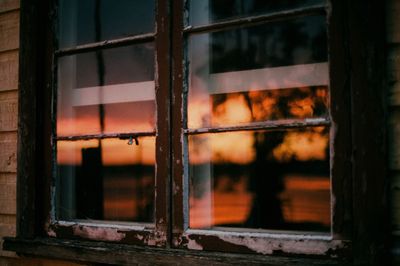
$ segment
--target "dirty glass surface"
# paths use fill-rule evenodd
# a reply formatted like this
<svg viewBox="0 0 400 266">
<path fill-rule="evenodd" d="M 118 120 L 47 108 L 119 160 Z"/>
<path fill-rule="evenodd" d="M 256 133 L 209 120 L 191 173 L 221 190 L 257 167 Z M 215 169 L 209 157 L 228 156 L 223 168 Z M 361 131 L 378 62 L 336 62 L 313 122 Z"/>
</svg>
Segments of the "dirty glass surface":
<svg viewBox="0 0 400 266">
<path fill-rule="evenodd" d="M 254 230 L 258 229 L 329 233 L 331 225 L 330 136 L 328 126 L 300 126 L 294 129 L 275 128 L 254 130 L 246 127 L 256 124 L 260 127 L 265 126 L 265 122 L 276 122 L 290 124 L 297 120 L 306 123 L 310 119 L 329 120 L 329 71 L 327 51 L 326 18 L 321 15 L 309 15 L 298 17 L 291 17 L 246 26 L 230 27 L 189 34 L 187 59 L 188 63 L 187 138 L 189 193 L 189 227 L 196 229 L 212 229 L 221 228 Z M 320 4 L 325 1 L 193 1 L 189 2 L 189 20 L 193 27 L 234 18 L 265 14 Z"/>
<path fill-rule="evenodd" d="M 58 13 L 59 19 L 59 44 L 60 48 L 72 47 L 78 45 L 126 37 L 134 35 L 154 32 L 155 0 L 149 0 L 142 1 L 132 0 L 60 0 Z"/>
<path fill-rule="evenodd" d="M 328 72 L 325 17 L 321 16 L 306 17 L 259 25 L 219 31 L 210 33 L 192 34 L 189 38 L 189 86 L 188 109 L 188 128 L 218 126 L 225 126 L 270 120 L 304 118 L 326 117 L 328 113 Z"/>
<path fill-rule="evenodd" d="M 192 135 L 188 137 L 189 155 L 190 208 L 189 223 L 191 228 L 202 229 L 210 229 L 218 227 L 287 230 L 330 232 L 330 188 L 329 155 L 329 133 L 327 127 L 314 127 L 295 130 L 279 131 L 250 131 Z"/>
<path fill-rule="evenodd" d="M 286 11 L 298 8 L 303 8 L 326 3 L 326 0 L 212 0 L 208 1 L 204 0 L 188 0 L 189 18 L 189 25 L 195 26 L 206 25 L 211 23 L 224 21 L 229 19 L 233 19 L 266 14 L 270 14 L 274 12 L 282 11 Z"/>
<path fill-rule="evenodd" d="M 154 201 L 155 141 L 154 137 L 137 138 L 137 143 L 128 144 L 128 140 L 113 139 L 78 141 L 57 141 L 57 193 L 56 198 L 57 218 L 61 220 L 97 220 L 143 222 L 154 222 Z"/>
<path fill-rule="evenodd" d="M 154 73 L 154 43 L 144 43 L 109 49 L 104 49 L 94 52 L 90 52 L 61 57 L 58 66 L 57 132 L 58 136 L 110 133 L 119 133 L 149 131 L 153 131 L 155 127 L 155 96 Z"/>
</svg>

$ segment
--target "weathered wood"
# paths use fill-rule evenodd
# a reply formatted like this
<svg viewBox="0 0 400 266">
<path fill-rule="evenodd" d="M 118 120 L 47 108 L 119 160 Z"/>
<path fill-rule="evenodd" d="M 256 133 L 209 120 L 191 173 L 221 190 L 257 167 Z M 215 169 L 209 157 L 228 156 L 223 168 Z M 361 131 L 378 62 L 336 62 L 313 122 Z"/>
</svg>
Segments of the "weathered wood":
<svg viewBox="0 0 400 266">
<path fill-rule="evenodd" d="M 389 102 L 390 106 L 396 106 L 400 107 L 400 81 L 397 81 L 391 84 L 387 86 L 389 86 Z M 400 68 L 398 71 L 400 72 Z"/>
<path fill-rule="evenodd" d="M 1 149 L 0 156 L 0 172 L 11 173 L 15 173 L 17 164 L 16 162 L 17 154 L 17 135 L 18 134 L 10 132 L 12 133 L 0 133 L 0 151 Z"/>
<path fill-rule="evenodd" d="M 0 186 L 0 214 L 16 214 L 16 184 L 4 184 Z"/>
<path fill-rule="evenodd" d="M 185 33 L 192 33 L 207 32 L 212 31 L 223 30 L 240 26 L 248 26 L 256 24 L 269 22 L 290 18 L 301 16 L 311 15 L 318 14 L 324 14 L 326 8 L 325 4 L 303 7 L 290 10 L 285 10 L 267 14 L 263 15 L 241 18 L 236 18 L 221 22 L 215 22 L 207 25 L 193 26 L 189 26 L 183 29 Z"/>
<path fill-rule="evenodd" d="M 152 33 L 147 33 L 145 34 L 139 35 L 112 40 L 107 40 L 99 42 L 91 43 L 87 44 L 79 45 L 75 47 L 62 49 L 55 52 L 57 56 L 62 56 L 87 52 L 94 51 L 101 49 L 118 47 L 120 46 L 138 43 L 149 42 L 154 41 L 155 35 Z"/>
<path fill-rule="evenodd" d="M 1 0 L 0 3 L 0 13 L 2 13 L 14 10 L 19 8 L 19 0 Z"/>
<path fill-rule="evenodd" d="M 18 99 L 17 91 L 10 91 L 8 92 L 0 92 L 0 132 L 9 131 L 16 131 L 17 129 L 17 118 L 18 110 L 17 97 Z"/>
<path fill-rule="evenodd" d="M 350 104 L 351 94 L 350 95 L 349 73 L 350 65 L 348 59 L 349 55 L 348 42 L 348 38 L 346 30 L 348 26 L 345 18 L 346 10 L 345 1 L 336 1 L 328 14 L 328 36 L 330 80 L 330 104 L 331 120 L 330 134 L 331 142 L 330 146 L 331 160 L 331 182 L 332 196 L 332 231 L 334 239 L 352 239 L 352 191 L 351 168 L 352 153 L 351 132 Z"/>
<path fill-rule="evenodd" d="M 14 215 L 10 215 L 0 214 L 0 224 L 14 225 L 15 227 L 16 221 L 16 216 Z"/>
<path fill-rule="evenodd" d="M 335 259 L 307 258 L 293 258 L 274 256 L 251 255 L 222 253 L 199 251 L 191 251 L 175 249 L 163 249 L 114 244 L 107 244 L 103 243 L 50 239 L 22 240 L 6 238 L 4 245 L 5 250 L 10 250 L 27 255 L 42 256 L 53 258 L 72 260 L 79 262 L 89 262 L 106 263 L 121 265 L 194 265 L 262 265 L 280 265 L 285 266 L 294 265 L 298 266 L 305 265 L 309 266 L 318 265 L 349 265 L 344 260 Z"/>
<path fill-rule="evenodd" d="M 41 131 L 50 132 L 41 118 L 38 107 L 43 108 L 51 101 L 42 95 L 51 89 L 44 79 L 53 72 L 45 66 L 45 56 L 46 46 L 47 32 L 47 28 L 43 25 L 49 25 L 48 8 L 46 1 L 34 0 L 26 0 L 21 2 L 20 6 L 21 14 L 20 26 L 23 33 L 20 37 L 21 43 L 19 59 L 19 77 L 18 142 L 18 168 L 17 201 L 18 210 L 17 217 L 17 236 L 29 238 L 34 236 L 37 232 L 38 228 L 38 216 L 44 215 L 35 207 L 46 206 L 44 202 L 40 202 L 35 196 L 36 190 L 40 186 L 42 190 L 40 195 L 45 195 L 47 190 L 51 187 L 44 186 L 41 180 L 44 178 L 44 174 L 39 172 L 37 167 L 37 163 L 50 164 L 50 160 L 40 152 L 44 144 L 40 142 Z M 50 114 L 50 110 L 45 110 L 42 114 Z M 51 136 L 46 135 L 47 143 Z M 43 42 L 41 46 L 41 39 Z"/>
<path fill-rule="evenodd" d="M 398 22 L 398 17 L 400 13 L 400 1 L 394 0 L 388 0 L 390 1 L 386 1 L 386 21 L 387 41 L 390 43 L 400 43 L 400 25 Z"/>
<path fill-rule="evenodd" d="M 16 185 L 16 174 L 14 173 L 0 173 L 0 186 L 2 185 L 9 184 Z"/>
<path fill-rule="evenodd" d="M 15 11 L 9 12 L 1 14 L 0 15 L 0 52 L 2 51 L 13 50 L 18 48 L 19 46 L 19 11 L 17 10 Z"/>
<path fill-rule="evenodd" d="M 397 107 L 392 109 L 389 119 L 388 128 L 388 141 L 390 144 L 388 148 L 389 165 L 391 170 L 400 170 L 400 122 L 399 124 L 400 118 L 400 108 L 397 108 Z"/>
<path fill-rule="evenodd" d="M 156 0 L 156 20 L 157 30 L 155 38 L 156 51 L 155 72 L 157 73 L 155 76 L 155 90 L 157 109 L 157 126 L 156 149 L 156 174 L 155 179 L 156 183 L 155 194 L 155 203 L 156 209 L 155 213 L 156 233 L 163 238 L 164 246 L 169 247 L 170 243 L 171 235 L 170 225 L 172 220 L 170 215 L 171 211 L 170 182 L 172 176 L 171 165 L 171 147 L 170 143 L 171 131 L 171 121 L 170 117 L 171 113 L 171 84 L 170 80 L 171 76 L 171 59 L 169 55 L 171 50 L 170 33 L 171 18 L 170 9 L 170 2 L 162 0 Z"/>
<path fill-rule="evenodd" d="M 282 130 L 287 129 L 308 127 L 319 126 L 329 126 L 330 122 L 328 118 L 312 118 L 308 119 L 290 119 L 273 121 L 269 121 L 255 122 L 242 125 L 232 126 L 215 127 L 207 128 L 184 129 L 184 133 L 189 134 L 200 134 L 215 133 L 232 132 L 239 131 L 262 130 L 272 130 L 277 129 Z"/>
<path fill-rule="evenodd" d="M 345 1 L 348 9 L 347 15 L 344 19 L 348 21 L 349 41 L 350 52 L 349 57 L 351 67 L 350 80 L 352 99 L 351 103 L 352 111 L 352 123 L 353 175 L 354 259 L 356 265 L 388 265 L 387 242 L 390 234 L 387 191 L 387 180 L 386 113 L 387 85 L 385 81 L 386 73 L 386 48 L 385 23 L 385 7 L 381 1 L 369 0 Z"/>
<path fill-rule="evenodd" d="M 6 257 L 12 257 L 10 258 L 1 258 L 0 256 L 0 265 L 5 266 L 78 266 L 93 265 L 91 264 L 87 264 L 75 263 L 68 261 L 53 260 L 40 258 L 24 258 L 18 257 L 15 255 L 11 256 L 9 255 Z M 1 253 L 0 253 L 1 256 L 3 254 Z"/>
<path fill-rule="evenodd" d="M 138 137 L 151 136 L 155 136 L 156 132 L 152 131 L 154 132 L 142 132 L 122 133 L 117 133 L 97 134 L 85 135 L 65 136 L 60 136 L 56 137 L 57 140 L 72 141 L 84 140 L 97 139 L 107 139 L 112 138 L 127 139 L 131 139 L 129 138 L 135 139 L 135 143 L 136 142 Z"/>
<path fill-rule="evenodd" d="M 392 174 L 391 177 L 391 187 L 390 192 L 391 196 L 391 200 L 392 220 L 391 218 L 392 226 L 393 230 L 399 231 L 400 229 L 400 173 L 396 173 L 398 174 Z"/>
<path fill-rule="evenodd" d="M 11 237 L 15 236 L 16 232 L 16 225 L 14 224 L 4 224 L 0 223 L 0 237 L 7 237 L 5 236 Z"/>
<path fill-rule="evenodd" d="M 387 79 L 389 83 L 400 81 L 400 45 L 395 44 L 397 45 L 393 45 L 388 48 L 387 63 Z"/>
<path fill-rule="evenodd" d="M 0 53 L 0 91 L 4 91 L 15 90 L 18 88 L 18 51 L 9 51 L 11 52 L 6 52 Z"/>
<path fill-rule="evenodd" d="M 3 224 L 11 224 L 15 227 L 16 217 L 15 219 L 16 209 L 16 181 L 15 174 L 0 173 L 0 226 Z"/>
</svg>

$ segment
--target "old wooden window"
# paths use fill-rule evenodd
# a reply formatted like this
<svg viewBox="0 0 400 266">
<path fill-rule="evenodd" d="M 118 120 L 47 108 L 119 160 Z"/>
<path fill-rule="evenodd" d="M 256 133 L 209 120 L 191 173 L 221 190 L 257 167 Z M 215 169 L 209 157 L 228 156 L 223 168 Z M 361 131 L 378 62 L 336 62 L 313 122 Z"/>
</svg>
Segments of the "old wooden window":
<svg viewBox="0 0 400 266">
<path fill-rule="evenodd" d="M 341 172 L 334 169 L 342 164 L 336 154 L 340 151 L 340 141 L 335 126 L 339 119 L 331 107 L 337 105 L 330 69 L 328 50 L 327 6 L 325 1 L 211 1 L 189 0 L 184 7 L 176 5 L 175 9 L 186 15 L 175 19 L 174 36 L 173 42 L 181 44 L 174 50 L 175 66 L 174 114 L 173 149 L 174 184 L 173 189 L 174 196 L 173 245 L 180 248 L 248 252 L 271 254 L 275 252 L 307 254 L 320 254 L 344 248 L 347 240 L 337 226 L 342 220 L 337 203 L 343 200 L 336 187 L 341 181 Z"/>
<path fill-rule="evenodd" d="M 166 194 L 168 174 L 162 164 L 162 160 L 168 160 L 168 156 L 163 156 L 163 149 L 168 150 L 168 137 L 163 131 L 168 132 L 168 125 L 163 122 L 168 110 L 162 108 L 168 101 L 168 86 L 164 87 L 160 80 L 168 67 L 164 59 L 167 55 L 163 49 L 161 25 L 156 24 L 157 16 L 166 16 L 157 9 L 156 1 L 119 1 L 117 5 L 112 1 L 89 0 L 91 1 L 60 0 L 57 4 L 57 29 L 56 48 L 53 54 L 54 59 L 52 120 L 55 121 L 52 131 L 52 151 L 53 165 L 51 203 L 52 207 L 47 230 L 49 235 L 134 243 L 163 246 L 166 241 Z"/>
<path fill-rule="evenodd" d="M 360 31 L 359 19 L 363 17 L 362 8 L 374 9 L 359 2 L 312 0 L 281 1 L 233 0 L 77 1 L 56 1 L 22 0 L 21 59 L 21 70 L 20 125 L 18 171 L 19 185 L 18 238 L 5 241 L 9 249 L 24 253 L 49 256 L 62 246 L 65 258 L 76 257 L 76 247 L 87 252 L 83 260 L 111 263 L 140 263 L 142 258 L 159 264 L 165 257 L 173 260 L 180 256 L 202 262 L 220 259 L 267 262 L 293 261 L 287 258 L 263 256 L 267 254 L 320 255 L 331 258 L 346 257 L 355 239 L 362 239 L 362 232 L 377 225 L 368 213 L 368 208 L 353 209 L 359 205 L 372 206 L 379 201 L 364 201 L 364 194 L 379 196 L 380 183 L 374 188 L 377 178 L 364 172 L 367 155 L 381 148 L 376 142 L 371 149 L 362 149 L 371 143 L 364 133 L 366 126 L 383 120 L 382 113 L 376 112 L 377 119 L 366 122 L 355 118 L 365 105 L 375 101 L 375 97 L 368 98 L 380 84 L 370 74 L 379 64 L 363 61 L 369 34 Z M 361 241 L 360 255 L 377 236 L 371 235 L 371 241 Z M 348 28 L 362 36 L 358 39 L 348 32 Z M 55 30 L 46 31 L 44 25 L 55 25 Z M 230 252 L 252 254 L 230 256 Z M 351 185 L 364 182 L 361 188 Z M 376 37 L 382 31 L 374 29 Z M 353 147 L 364 152 L 355 153 Z"/>
<path fill-rule="evenodd" d="M 327 30 L 327 7 L 325 1 L 204 1 L 194 0 L 174 3 L 173 14 L 175 19 L 171 29 L 160 23 L 166 15 L 159 11 L 154 1 L 123 1 L 116 5 L 108 1 L 62 1 L 58 2 L 58 34 L 54 54 L 53 93 L 52 172 L 51 213 L 47 229 L 48 235 L 162 246 L 167 244 L 168 228 L 172 228 L 171 245 L 180 248 L 248 252 L 270 254 L 278 250 L 282 252 L 319 255 L 345 247 L 346 240 L 335 230 L 334 223 L 344 217 L 333 217 L 337 207 L 331 199 L 336 198 L 335 189 L 334 155 L 337 149 L 331 106 L 335 99 L 330 81 Z M 172 217 L 167 216 L 169 181 L 172 176 Z M 172 91 L 169 87 L 170 77 L 174 81 Z"/>
</svg>

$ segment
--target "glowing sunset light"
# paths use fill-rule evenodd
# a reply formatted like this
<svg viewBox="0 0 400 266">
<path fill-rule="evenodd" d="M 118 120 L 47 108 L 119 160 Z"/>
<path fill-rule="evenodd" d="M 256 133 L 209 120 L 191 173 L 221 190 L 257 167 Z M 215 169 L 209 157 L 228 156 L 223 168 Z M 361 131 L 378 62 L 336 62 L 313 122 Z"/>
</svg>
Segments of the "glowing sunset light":
<svg viewBox="0 0 400 266">
<path fill-rule="evenodd" d="M 312 100 L 310 96 L 306 98 L 292 101 L 288 103 L 288 105 L 290 109 L 290 113 L 299 118 L 309 117 L 313 115 L 314 107 L 314 103 L 313 98 Z"/>
<path fill-rule="evenodd" d="M 244 123 L 251 122 L 252 118 L 251 113 L 249 109 L 246 105 L 246 102 L 243 95 L 234 95 L 232 96 L 228 95 L 226 101 L 222 104 L 216 107 L 216 109 L 213 113 L 213 124 L 227 124 Z"/>
<path fill-rule="evenodd" d="M 208 135 L 190 136 L 189 139 L 190 144 L 189 147 L 189 159 L 192 164 L 196 164 L 207 163 L 211 161 L 216 162 L 246 164 L 251 162 L 254 158 L 253 141 L 253 136 L 251 132 L 231 132 L 233 133 L 228 133 Z"/>
<path fill-rule="evenodd" d="M 191 102 L 191 103 L 188 107 L 188 126 L 191 128 L 199 128 L 204 127 L 209 125 L 210 115 L 211 111 L 211 107 L 209 103 L 209 99 L 208 98 L 205 100 L 199 100 Z"/>
<path fill-rule="evenodd" d="M 102 140 L 102 159 L 103 165 L 129 165 L 138 164 L 153 165 L 155 160 L 155 139 L 151 137 L 146 137 L 142 138 L 139 138 L 139 146 L 127 144 L 128 140 L 110 139 Z M 57 160 L 58 164 L 82 165 L 82 149 L 98 147 L 98 140 L 89 140 L 87 141 L 61 141 L 57 142 Z"/>
<path fill-rule="evenodd" d="M 283 141 L 273 152 L 275 158 L 280 161 L 287 161 L 294 158 L 300 161 L 317 160 L 323 160 L 327 157 L 325 153 L 328 143 L 328 137 L 318 132 L 292 132 L 290 131 L 286 133 Z"/>
<path fill-rule="evenodd" d="M 154 113 L 155 109 L 154 102 L 150 101 L 149 102 L 133 103 L 127 103 L 104 105 L 104 132 L 101 132 L 100 126 L 99 107 L 97 105 L 81 107 L 76 107 L 68 109 L 62 109 L 58 111 L 57 124 L 57 135 L 62 136 L 77 135 L 92 134 L 105 133 L 150 131 L 154 131 L 155 119 Z"/>
</svg>

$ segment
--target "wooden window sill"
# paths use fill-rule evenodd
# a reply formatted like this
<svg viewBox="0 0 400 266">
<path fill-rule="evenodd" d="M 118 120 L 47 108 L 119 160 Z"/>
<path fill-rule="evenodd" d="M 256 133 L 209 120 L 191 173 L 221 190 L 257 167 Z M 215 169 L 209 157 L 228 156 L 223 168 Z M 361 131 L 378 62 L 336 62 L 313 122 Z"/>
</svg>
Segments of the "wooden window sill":
<svg viewBox="0 0 400 266">
<path fill-rule="evenodd" d="M 174 249 L 165 249 L 133 246 L 129 245 L 99 242 L 70 240 L 47 238 L 24 239 L 16 238 L 5 238 L 3 246 L 4 250 L 12 251 L 24 256 L 29 256 L 42 257 L 80 262 L 102 263 L 106 264 L 129 265 L 135 264 L 146 265 L 176 265 L 184 262 L 187 265 L 250 265 L 297 265 L 295 266 L 306 265 L 310 266 L 317 265 L 350 265 L 350 263 L 340 259 L 336 259 L 319 257 L 314 258 L 292 257 L 267 256 L 259 255 L 234 254 L 200 251 L 193 251 Z"/>
</svg>

